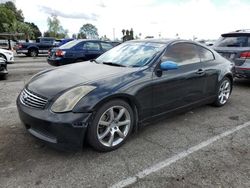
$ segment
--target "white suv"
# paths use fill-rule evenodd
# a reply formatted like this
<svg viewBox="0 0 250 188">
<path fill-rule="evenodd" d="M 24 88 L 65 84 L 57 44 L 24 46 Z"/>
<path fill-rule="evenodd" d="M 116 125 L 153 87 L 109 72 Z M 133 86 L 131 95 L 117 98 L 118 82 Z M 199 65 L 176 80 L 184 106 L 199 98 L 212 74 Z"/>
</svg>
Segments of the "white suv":
<svg viewBox="0 0 250 188">
<path fill-rule="evenodd" d="M 0 59 L 1 57 L 5 59 L 7 63 L 13 63 L 14 61 L 14 53 L 11 51 L 10 50 L 0 49 Z"/>
</svg>

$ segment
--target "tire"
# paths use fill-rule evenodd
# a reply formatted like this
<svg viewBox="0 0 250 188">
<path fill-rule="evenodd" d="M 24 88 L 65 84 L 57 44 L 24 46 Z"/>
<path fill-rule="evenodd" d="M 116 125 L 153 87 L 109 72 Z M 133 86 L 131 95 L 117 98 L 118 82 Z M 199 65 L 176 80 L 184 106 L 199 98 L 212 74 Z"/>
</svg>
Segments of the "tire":
<svg viewBox="0 0 250 188">
<path fill-rule="evenodd" d="M 6 80 L 7 78 L 7 74 L 2 74 L 4 75 L 0 75 L 0 80 Z"/>
<path fill-rule="evenodd" d="M 219 107 L 224 106 L 228 101 L 231 94 L 232 88 L 232 84 L 231 80 L 227 77 L 225 77 L 220 83 L 218 88 L 217 91 L 217 97 L 214 103 L 213 104 L 214 106 Z"/>
<path fill-rule="evenodd" d="M 38 55 L 38 50 L 34 49 L 30 49 L 28 53 L 30 57 L 37 57 Z"/>
<path fill-rule="evenodd" d="M 124 144 L 127 139 L 131 133 L 133 128 L 134 120 L 134 114 L 132 109 L 129 104 L 122 100 L 114 100 L 109 102 L 108 102 L 101 106 L 97 111 L 92 122 L 89 126 L 87 134 L 87 139 L 89 144 L 97 151 L 106 152 L 114 150 L 118 148 L 123 144 Z"/>
</svg>

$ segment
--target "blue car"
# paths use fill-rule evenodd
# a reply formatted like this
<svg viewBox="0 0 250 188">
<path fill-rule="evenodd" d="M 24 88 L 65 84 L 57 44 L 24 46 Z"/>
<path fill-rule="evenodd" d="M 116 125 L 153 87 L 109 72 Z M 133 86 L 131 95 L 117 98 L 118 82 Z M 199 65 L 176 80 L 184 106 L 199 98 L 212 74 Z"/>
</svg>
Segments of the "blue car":
<svg viewBox="0 0 250 188">
<path fill-rule="evenodd" d="M 49 53 L 47 60 L 50 65 L 57 66 L 73 63 L 77 62 L 86 61 L 97 58 L 98 57 L 105 52 L 114 47 L 110 42 L 108 42 L 97 40 L 79 39 L 81 40 L 75 40 L 68 42 L 65 44 L 57 48 L 53 48 Z"/>
</svg>

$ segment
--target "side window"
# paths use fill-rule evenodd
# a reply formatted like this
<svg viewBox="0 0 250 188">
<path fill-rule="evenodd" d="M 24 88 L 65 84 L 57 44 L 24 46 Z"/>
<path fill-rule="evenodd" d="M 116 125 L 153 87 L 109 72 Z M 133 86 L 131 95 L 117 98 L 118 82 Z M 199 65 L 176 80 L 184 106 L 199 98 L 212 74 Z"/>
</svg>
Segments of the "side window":
<svg viewBox="0 0 250 188">
<path fill-rule="evenodd" d="M 84 47 L 83 48 L 89 51 L 99 51 L 100 49 L 100 45 L 98 43 L 94 42 L 85 42 Z"/>
<path fill-rule="evenodd" d="M 214 56 L 212 52 L 209 50 L 203 47 L 199 46 L 197 46 L 198 50 L 200 54 L 201 61 L 203 62 L 207 61 L 211 61 L 214 60 Z"/>
<path fill-rule="evenodd" d="M 110 44 L 108 43 L 105 43 L 101 42 L 102 49 L 106 51 L 112 48 L 114 47 Z"/>
<path fill-rule="evenodd" d="M 177 63 L 181 65 L 197 63 L 201 61 L 200 60 L 199 53 L 198 53 L 196 45 L 189 43 L 176 43 L 178 44 L 173 44 L 173 45 L 168 47 L 162 59 L 162 61 L 167 61 L 167 60 L 176 62 Z"/>
</svg>

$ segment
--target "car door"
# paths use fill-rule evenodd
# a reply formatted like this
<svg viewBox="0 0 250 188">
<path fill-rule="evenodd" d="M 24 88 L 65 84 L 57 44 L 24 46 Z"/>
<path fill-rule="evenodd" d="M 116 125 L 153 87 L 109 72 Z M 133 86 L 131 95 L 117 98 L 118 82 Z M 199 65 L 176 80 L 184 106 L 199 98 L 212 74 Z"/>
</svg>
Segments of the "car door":
<svg viewBox="0 0 250 188">
<path fill-rule="evenodd" d="M 101 47 L 99 43 L 99 42 L 92 41 L 90 42 L 85 42 L 84 46 L 84 50 L 86 50 L 86 55 L 85 53 L 86 60 L 94 59 L 101 55 L 103 53 L 101 49 Z"/>
<path fill-rule="evenodd" d="M 200 100 L 204 97 L 205 89 L 204 83 L 205 81 L 205 73 L 203 69 L 200 61 L 200 57 L 195 44 L 191 43 L 184 42 L 180 42 L 169 45 L 161 59 L 161 62 L 168 61 L 172 61 L 178 64 L 178 69 L 174 70 L 164 71 L 160 71 L 159 75 L 159 68 L 156 69 L 153 75 L 153 115 L 155 115 L 163 113 L 191 104 Z"/>
<path fill-rule="evenodd" d="M 215 57 L 212 51 L 202 46 L 197 46 L 198 51 L 200 55 L 202 66 L 202 67 L 205 72 L 206 79 L 205 84 L 205 97 L 209 97 L 215 95 L 217 91 L 217 86 L 218 78 L 220 73 L 218 70 L 217 66 L 220 66 L 220 63 L 216 61 L 215 62 Z"/>
<path fill-rule="evenodd" d="M 71 53 L 72 54 L 71 58 L 72 58 L 76 61 L 81 60 L 85 60 L 89 59 L 87 57 L 87 49 L 85 47 L 85 42 L 82 42 L 78 43 L 75 47 L 74 45 L 73 49 Z"/>
</svg>

